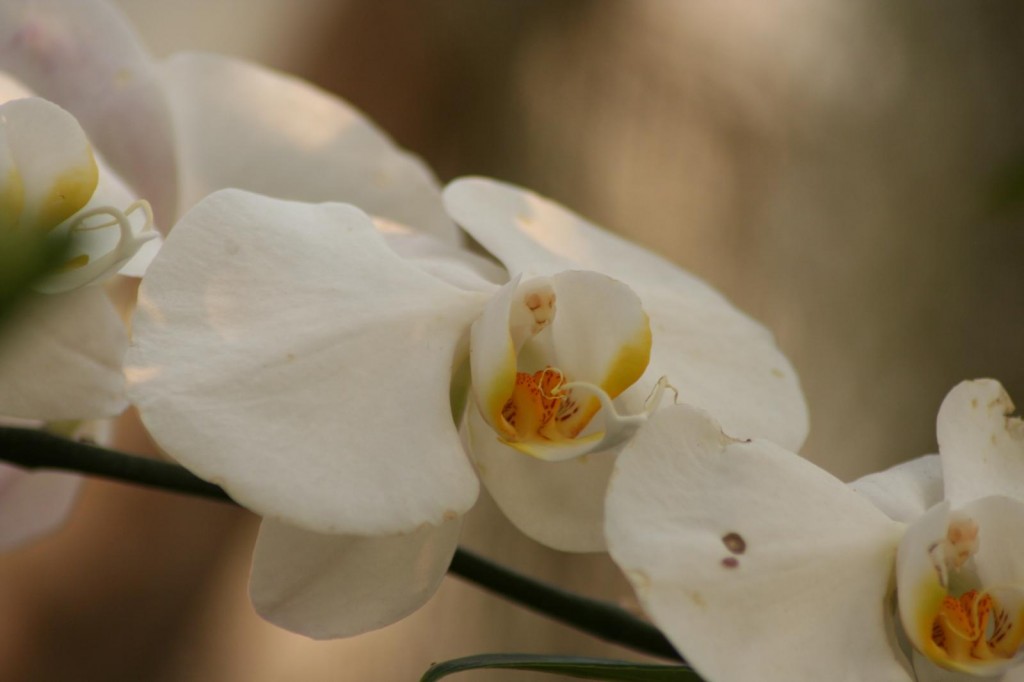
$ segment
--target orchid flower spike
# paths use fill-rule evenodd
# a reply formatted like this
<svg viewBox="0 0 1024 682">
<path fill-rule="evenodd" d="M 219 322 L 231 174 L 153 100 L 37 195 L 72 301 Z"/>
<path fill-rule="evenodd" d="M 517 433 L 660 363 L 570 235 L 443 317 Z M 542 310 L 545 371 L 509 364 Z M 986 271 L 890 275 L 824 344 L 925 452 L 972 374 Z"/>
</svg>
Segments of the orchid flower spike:
<svg viewBox="0 0 1024 682">
<path fill-rule="evenodd" d="M 805 460 L 768 441 L 733 439 L 706 413 L 683 405 L 658 412 L 624 449 L 609 489 L 606 528 L 611 555 L 628 576 L 647 612 L 694 667 L 710 681 L 807 679 L 952 682 L 979 679 L 1019 680 L 1024 671 L 1024 545 L 1018 538 L 1024 523 L 1024 423 L 1009 416 L 1014 406 L 997 381 L 963 381 L 945 398 L 937 420 L 939 452 L 846 485 Z"/>
<path fill-rule="evenodd" d="M 290 202 L 235 190 L 218 192 L 201 201 L 178 222 L 142 283 L 127 366 L 131 398 L 161 448 L 200 476 L 223 485 L 236 500 L 265 517 L 257 543 L 250 589 L 257 611 L 278 625 L 316 637 L 350 636 L 395 621 L 421 605 L 435 591 L 455 550 L 460 518 L 476 501 L 479 475 L 514 523 L 535 539 L 562 550 L 603 551 L 603 497 L 617 453 L 674 389 L 682 399 L 711 408 L 738 433 L 771 437 L 797 449 L 807 433 L 807 412 L 795 374 L 768 332 L 699 279 L 530 192 L 492 180 L 473 178 L 453 182 L 442 194 L 448 213 L 503 265 L 462 250 L 443 230 L 416 231 L 369 216 L 351 205 Z M 396 206 L 409 186 L 409 204 L 424 204 L 421 184 L 389 184 Z M 395 156 L 392 177 L 415 162 Z"/>
</svg>

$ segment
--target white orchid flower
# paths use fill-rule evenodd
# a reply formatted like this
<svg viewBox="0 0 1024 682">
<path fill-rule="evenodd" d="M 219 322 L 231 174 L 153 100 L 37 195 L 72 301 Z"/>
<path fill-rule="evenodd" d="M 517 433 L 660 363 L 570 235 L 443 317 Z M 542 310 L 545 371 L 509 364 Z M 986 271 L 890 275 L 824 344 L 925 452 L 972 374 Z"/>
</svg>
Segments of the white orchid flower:
<svg viewBox="0 0 1024 682">
<path fill-rule="evenodd" d="M 156 66 L 121 13 L 104 0 L 0 0 L 0 69 L 29 88 L 33 94 L 55 103 L 73 114 L 112 171 L 127 183 L 135 197 L 144 198 L 152 205 L 158 224 L 165 229 L 173 222 L 178 192 L 175 153 L 175 143 L 170 114 Z"/>
<path fill-rule="evenodd" d="M 530 308 L 531 282 L 541 282 L 567 271 L 584 270 L 602 273 L 618 282 L 615 294 L 581 283 L 555 296 L 557 312 L 550 331 L 518 350 L 518 377 L 552 366 L 567 384 L 589 382 L 604 390 L 576 388 L 572 393 L 594 410 L 602 394 L 614 400 L 622 415 L 643 415 L 664 377 L 678 392 L 678 399 L 707 408 L 739 434 L 766 437 L 798 450 L 808 429 L 806 407 L 793 369 L 776 347 L 769 332 L 735 308 L 707 284 L 674 265 L 591 224 L 556 204 L 528 192 L 482 178 L 456 181 L 445 192 L 446 204 L 455 220 L 522 282 L 521 302 Z M 471 457 L 490 494 L 513 523 L 531 537 L 554 548 L 569 551 L 604 551 L 603 518 L 604 495 L 618 449 L 603 447 L 582 458 L 580 436 L 571 448 L 557 438 L 534 442 L 506 438 L 499 414 L 511 393 L 495 381 L 501 374 L 485 366 L 487 355 L 506 350 L 497 336 L 473 346 L 473 402 L 466 421 Z M 510 323 L 512 341 L 516 341 L 517 322 L 513 314 Z M 605 436 L 605 447 L 614 445 L 614 433 Z M 618 435 L 629 436 L 635 421 Z M 553 353 L 555 362 L 542 361 L 547 353 Z M 605 423 L 615 414 L 604 408 Z M 599 435 L 584 431 L 582 440 Z M 517 456 L 517 450 L 534 456 Z"/>
<path fill-rule="evenodd" d="M 348 105 L 296 79 L 246 63 L 212 55 L 178 55 L 158 64 L 151 60 L 120 13 L 103 1 L 1 0 L 0 5 L 0 66 L 75 115 L 107 162 L 131 182 L 136 195 L 150 199 L 159 226 L 165 229 L 197 200 L 221 187 L 238 187 L 294 199 L 354 201 L 379 215 L 408 224 L 441 240 L 454 243 L 458 233 L 442 207 L 439 187 L 425 164 L 395 147 L 385 135 Z M 127 342 L 121 323 L 98 287 L 89 286 L 68 295 L 40 297 L 4 340 L 10 352 L 0 354 L 0 414 L 20 414 L 48 420 L 116 414 L 124 407 L 121 361 Z M 40 477 L 9 468 L 9 474 L 28 486 Z M 148 260 L 130 261 L 124 274 L 142 274 Z M 402 238 L 405 246 L 416 246 L 417 238 Z M 67 507 L 54 499 L 51 508 Z M 32 94 L 23 89 L 14 97 Z"/>
<path fill-rule="evenodd" d="M 939 456 L 930 456 L 860 480 L 851 488 L 798 456 L 768 442 L 732 439 L 708 414 L 682 405 L 658 412 L 624 450 L 609 490 L 606 528 L 611 555 L 628 576 L 649 615 L 696 669 L 709 680 L 917 680 L 1020 679 L 1024 628 L 1024 545 L 1018 539 L 1024 519 L 1024 423 L 1007 416 L 1014 408 L 1000 385 L 991 379 L 960 383 L 945 399 L 938 416 Z M 900 641 L 913 653 L 906 657 Z"/>
<path fill-rule="evenodd" d="M 718 409 L 739 432 L 770 435 L 798 447 L 806 433 L 806 410 L 794 373 L 765 330 L 704 284 L 662 259 L 600 230 L 557 205 L 523 190 L 482 178 L 457 181 L 444 194 L 450 214 L 506 266 L 507 270 L 420 233 L 381 225 L 350 205 L 287 202 L 238 191 L 218 192 L 199 203 L 178 223 L 143 282 L 128 364 L 130 395 L 161 448 L 201 476 L 226 487 L 232 497 L 265 517 L 254 557 L 251 593 L 258 612 L 281 626 L 317 637 L 347 636 L 387 624 L 414 610 L 435 591 L 455 549 L 460 518 L 477 499 L 478 480 L 462 449 L 457 426 L 466 358 L 472 374 L 468 433 L 473 460 L 520 527 L 554 546 L 600 549 L 601 502 L 616 449 L 655 406 L 666 377 L 683 396 Z"/>
<path fill-rule="evenodd" d="M 243 62 L 209 55 L 179 55 L 161 63 L 153 62 L 122 15 L 105 1 L 0 0 L 0 70 L 0 102 L 37 94 L 67 110 L 78 120 L 52 113 L 66 128 L 48 132 L 28 108 L 58 110 L 53 103 L 41 100 L 13 105 L 25 114 L 4 127 L 9 140 L 16 122 L 32 118 L 38 150 L 18 146 L 20 171 L 29 174 L 28 205 L 17 207 L 12 183 L 1 185 L 0 224 L 11 211 L 26 212 L 20 222 L 28 223 L 62 173 L 80 170 L 78 192 L 89 192 L 91 176 L 100 178 L 91 200 L 58 229 L 74 231 L 76 246 L 65 273 L 39 287 L 48 296 L 36 296 L 17 325 L 10 325 L 0 341 L 0 414 L 50 421 L 104 417 L 120 413 L 125 406 L 121 362 L 128 340 L 121 321 L 98 285 L 115 273 L 140 276 L 155 252 L 148 244 L 134 261 L 125 261 L 138 248 L 149 202 L 160 228 L 169 229 L 177 215 L 217 188 L 239 187 L 296 199 L 356 201 L 378 214 L 454 241 L 456 233 L 441 204 L 436 182 L 423 164 L 396 149 L 386 137 L 345 104 L 298 81 Z M 4 173 L 14 158 L 6 152 L 0 168 Z M 66 196 L 66 183 L 56 195 Z"/>
<path fill-rule="evenodd" d="M 29 298 L 21 318 L 8 327 L 0 343 L 0 414 L 52 422 L 114 416 L 125 408 L 121 362 L 128 341 L 124 325 L 99 284 L 127 266 L 140 247 L 154 234 L 149 204 L 139 199 L 106 163 L 114 163 L 134 185 L 173 190 L 175 179 L 169 128 L 157 125 L 170 117 L 151 80 L 152 65 L 119 15 L 101 3 L 28 2 L 4 0 L 0 5 L 0 72 L 0 230 L 69 235 L 69 257 L 59 272 L 36 286 L 38 294 Z M 101 143 L 95 149 L 89 136 Z"/>
<path fill-rule="evenodd" d="M 135 197 L 151 194 L 158 210 L 165 212 L 176 192 L 168 109 L 152 79 L 152 65 L 119 14 L 100 2 L 0 1 L 0 231 L 69 236 L 67 259 L 59 271 L 34 287 L 17 316 L 0 334 L 0 414 L 5 422 L 42 427 L 65 435 L 104 438 L 110 425 L 89 420 L 117 415 L 127 406 L 121 361 L 128 344 L 123 321 L 100 285 L 119 271 L 128 273 L 145 265 L 134 255 L 154 235 L 149 204 Z M 81 483 L 80 476 L 55 472 L 32 472 L 5 465 L 0 466 L 0 550 L 9 550 L 59 528 L 70 511 Z"/>
</svg>

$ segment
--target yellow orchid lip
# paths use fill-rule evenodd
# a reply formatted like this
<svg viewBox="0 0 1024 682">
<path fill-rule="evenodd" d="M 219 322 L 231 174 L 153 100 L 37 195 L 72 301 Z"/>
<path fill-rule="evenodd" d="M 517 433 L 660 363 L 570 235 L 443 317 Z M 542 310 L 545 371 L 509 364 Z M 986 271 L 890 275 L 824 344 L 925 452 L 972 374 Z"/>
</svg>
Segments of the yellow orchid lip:
<svg viewBox="0 0 1024 682">
<path fill-rule="evenodd" d="M 932 622 L 930 640 L 934 647 L 931 651 L 925 652 L 934 662 L 946 668 L 968 672 L 980 672 L 978 668 L 1000 663 L 1011 664 L 1024 638 L 1020 613 L 1012 614 L 990 591 L 971 589 L 957 596 L 948 593 L 942 600 Z"/>
<path fill-rule="evenodd" d="M 534 373 L 517 372 L 513 392 L 502 408 L 499 427 L 506 440 L 511 442 L 536 440 L 549 441 L 570 440 L 576 438 L 589 423 L 600 408 L 600 402 L 591 395 L 584 399 L 577 399 L 570 388 L 566 388 L 566 379 L 561 370 L 548 366 Z"/>
</svg>

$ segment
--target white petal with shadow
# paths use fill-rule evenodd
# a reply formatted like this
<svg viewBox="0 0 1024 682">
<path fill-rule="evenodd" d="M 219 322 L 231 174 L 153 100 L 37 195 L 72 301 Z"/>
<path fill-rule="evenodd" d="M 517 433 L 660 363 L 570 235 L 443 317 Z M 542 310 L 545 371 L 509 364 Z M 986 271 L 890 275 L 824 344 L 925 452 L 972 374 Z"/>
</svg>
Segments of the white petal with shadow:
<svg viewBox="0 0 1024 682">
<path fill-rule="evenodd" d="M 472 506 L 479 486 L 460 444 L 449 405 L 449 383 L 471 321 L 478 315 L 486 295 L 458 289 L 422 271 L 393 252 L 365 214 L 348 205 L 287 202 L 227 189 L 207 198 L 186 215 L 166 241 L 141 285 L 127 370 L 132 398 L 150 432 L 167 452 L 204 478 L 224 485 L 235 499 L 265 516 L 318 532 L 365 535 L 410 532 L 424 523 L 438 524 Z"/>
<path fill-rule="evenodd" d="M 365 537 L 318 534 L 269 520 L 262 522 L 254 553 L 249 590 L 255 608 L 260 615 L 279 626 L 318 639 L 352 636 L 388 625 L 410 614 L 428 601 L 443 580 L 456 548 L 461 519 L 454 519 L 436 527 L 427 525 L 409 534 L 377 537 Z"/>
</svg>

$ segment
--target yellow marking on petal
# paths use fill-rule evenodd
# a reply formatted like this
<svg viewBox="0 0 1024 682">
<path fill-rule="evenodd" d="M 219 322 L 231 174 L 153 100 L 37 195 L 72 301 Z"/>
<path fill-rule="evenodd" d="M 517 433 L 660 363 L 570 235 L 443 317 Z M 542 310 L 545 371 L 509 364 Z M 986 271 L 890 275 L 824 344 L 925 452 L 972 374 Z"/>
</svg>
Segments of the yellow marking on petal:
<svg viewBox="0 0 1024 682">
<path fill-rule="evenodd" d="M 487 412 L 491 423 L 499 426 L 505 437 L 515 437 L 515 430 L 503 419 L 502 414 L 506 404 L 515 388 L 517 378 L 516 355 L 515 350 L 511 337 L 508 337 L 505 358 L 497 372 L 495 372 L 488 387 L 485 399 Z"/>
<path fill-rule="evenodd" d="M 58 175 L 52 187 L 41 203 L 36 216 L 36 229 L 50 230 L 84 207 L 94 193 L 99 180 L 98 169 L 90 148 L 88 164 L 71 167 Z"/>
<path fill-rule="evenodd" d="M 559 442 L 531 441 L 504 441 L 507 445 L 522 453 L 543 461 L 552 461 L 551 453 L 554 447 Z M 603 437 L 603 433 L 594 433 L 584 437 L 576 438 L 571 441 L 574 445 L 578 445 L 597 444 Z M 576 458 L 578 462 L 585 455 Z"/>
<path fill-rule="evenodd" d="M 935 575 L 931 574 L 928 578 L 919 584 L 914 600 L 916 606 L 914 627 L 918 635 L 917 641 L 923 643 L 928 650 L 921 652 L 936 662 L 945 656 L 944 650 L 933 640 L 933 630 L 936 619 L 948 594 Z"/>
<path fill-rule="evenodd" d="M 11 230 L 17 228 L 24 208 L 24 190 L 22 176 L 16 168 L 11 168 L 0 189 L 0 230 Z"/>
<path fill-rule="evenodd" d="M 644 321 L 632 339 L 621 346 L 611 366 L 609 373 L 600 384 L 601 388 L 613 399 L 635 383 L 644 373 L 649 363 L 652 345 L 652 334 L 650 328 L 649 319 L 646 313 L 642 313 Z"/>
<path fill-rule="evenodd" d="M 66 261 L 58 268 L 58 272 L 68 272 L 85 266 L 90 262 L 90 258 L 88 254 L 81 254 L 71 258 Z"/>
</svg>

